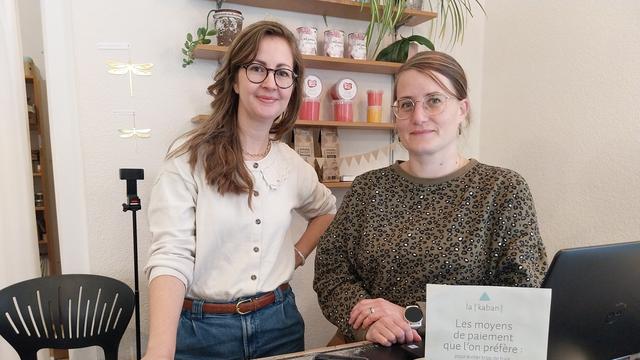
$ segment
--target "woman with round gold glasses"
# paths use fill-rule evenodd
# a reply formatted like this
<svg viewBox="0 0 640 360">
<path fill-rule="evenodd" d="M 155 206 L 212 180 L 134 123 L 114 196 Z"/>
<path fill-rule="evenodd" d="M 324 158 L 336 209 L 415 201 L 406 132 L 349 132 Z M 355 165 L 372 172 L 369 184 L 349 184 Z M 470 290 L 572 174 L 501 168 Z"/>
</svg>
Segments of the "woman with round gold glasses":
<svg viewBox="0 0 640 360">
<path fill-rule="evenodd" d="M 421 339 L 415 328 L 415 312 L 415 304 L 424 302 L 426 283 L 443 284 L 517 286 L 539 286 L 546 269 L 546 255 L 539 231 L 532 196 L 524 179 L 514 171 L 483 164 L 474 159 L 466 159 L 458 150 L 459 137 L 468 119 L 470 108 L 465 73 L 457 61 L 447 54 L 431 51 L 417 54 L 400 67 L 396 75 L 393 110 L 398 137 L 408 152 L 410 159 L 385 168 L 371 171 L 356 178 L 349 193 L 345 197 L 334 221 L 321 239 L 316 258 L 314 286 L 324 315 L 339 329 L 337 336 L 349 340 L 364 339 L 386 345 L 417 341 Z"/>
</svg>

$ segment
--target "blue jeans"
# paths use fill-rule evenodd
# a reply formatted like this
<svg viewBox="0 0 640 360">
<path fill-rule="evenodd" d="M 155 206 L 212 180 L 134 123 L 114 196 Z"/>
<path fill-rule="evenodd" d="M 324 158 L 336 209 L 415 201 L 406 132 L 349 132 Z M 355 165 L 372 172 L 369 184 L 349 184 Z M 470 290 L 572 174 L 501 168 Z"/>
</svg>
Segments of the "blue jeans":
<svg viewBox="0 0 640 360">
<path fill-rule="evenodd" d="M 245 315 L 233 314 L 207 314 L 202 312 L 203 300 L 194 300 L 191 311 L 182 311 L 179 321 L 175 360 L 228 359 L 248 359 L 282 354 L 304 350 L 304 323 L 295 303 L 295 296 L 290 288 L 283 292 L 279 289 L 275 290 L 276 299 L 274 303 L 254 312 Z"/>
</svg>

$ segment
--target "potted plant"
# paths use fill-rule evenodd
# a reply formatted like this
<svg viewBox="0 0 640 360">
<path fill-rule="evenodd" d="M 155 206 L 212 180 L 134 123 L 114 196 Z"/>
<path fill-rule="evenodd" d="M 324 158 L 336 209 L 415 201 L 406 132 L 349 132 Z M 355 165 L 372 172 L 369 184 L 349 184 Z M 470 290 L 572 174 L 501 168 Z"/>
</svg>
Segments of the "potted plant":
<svg viewBox="0 0 640 360">
<path fill-rule="evenodd" d="M 422 5 L 420 1 L 410 0 L 368 0 L 371 8 L 371 19 L 366 33 L 369 58 L 373 58 L 376 54 L 380 45 L 386 35 L 395 33 L 399 23 L 403 19 L 402 14 L 407 7 L 417 7 Z M 438 16 L 432 23 L 432 32 L 436 27 L 440 27 L 437 34 L 442 40 L 449 32 L 451 45 L 463 40 L 467 16 L 473 16 L 472 6 L 474 1 L 485 14 L 483 6 L 478 0 L 428 0 L 428 10 L 437 12 Z M 414 35 L 407 38 L 400 39 L 381 51 L 380 55 L 375 60 L 402 62 L 406 61 L 406 55 L 411 43 L 418 43 L 424 45 L 433 50 L 433 43 L 421 35 Z M 371 44 L 376 44 L 372 49 Z"/>
<path fill-rule="evenodd" d="M 186 38 L 182 52 L 184 56 L 182 66 L 184 68 L 193 63 L 194 59 L 193 52 L 198 44 L 208 44 L 212 42 L 208 37 L 216 35 L 216 29 L 209 29 L 209 18 L 211 14 L 215 11 L 215 9 L 208 12 L 206 19 L 206 27 L 199 27 L 196 32 L 196 37 L 195 39 L 191 33 L 187 33 Z"/>
<path fill-rule="evenodd" d="M 396 26 L 401 19 L 406 5 L 406 0 L 370 0 L 369 5 L 371 14 L 371 18 L 369 24 L 365 33 L 368 58 L 373 58 L 376 54 L 382 42 L 387 35 L 396 32 Z M 361 10 L 364 8 L 364 3 L 362 3 Z M 372 48 L 372 44 L 376 45 Z"/>
<path fill-rule="evenodd" d="M 436 50 L 433 44 L 429 39 L 419 35 L 413 35 L 406 38 L 402 37 L 385 48 L 380 51 L 375 60 L 378 61 L 382 61 L 404 63 L 408 59 L 409 51 L 412 45 L 418 43 L 432 50 Z"/>
<path fill-rule="evenodd" d="M 217 46 L 229 46 L 231 43 L 242 29 L 243 21 L 243 17 L 241 11 L 230 9 L 222 9 L 221 7 L 224 0 L 216 0 L 217 6 L 213 16 L 214 20 L 214 28 L 216 29 L 217 37 Z"/>
<path fill-rule="evenodd" d="M 209 37 L 216 35 L 217 45 L 222 46 L 228 46 L 242 28 L 243 17 L 240 11 L 229 9 L 221 9 L 224 0 L 216 0 L 216 8 L 208 12 L 206 19 L 206 26 L 198 28 L 195 37 L 190 33 L 187 34 L 182 52 L 184 56 L 182 66 L 183 68 L 193 63 L 194 59 L 193 52 L 198 44 L 210 44 L 211 40 Z M 213 12 L 213 25 L 211 29 L 209 27 L 209 18 Z"/>
</svg>

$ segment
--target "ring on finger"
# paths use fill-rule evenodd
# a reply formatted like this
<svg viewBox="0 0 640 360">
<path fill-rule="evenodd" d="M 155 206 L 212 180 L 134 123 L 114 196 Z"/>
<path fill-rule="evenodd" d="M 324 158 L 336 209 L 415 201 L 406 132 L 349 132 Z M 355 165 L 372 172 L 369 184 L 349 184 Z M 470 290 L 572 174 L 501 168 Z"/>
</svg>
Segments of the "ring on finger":
<svg viewBox="0 0 640 360">
<path fill-rule="evenodd" d="M 369 312 L 370 314 L 374 314 L 374 312 L 375 312 L 373 307 L 369 307 Z"/>
</svg>

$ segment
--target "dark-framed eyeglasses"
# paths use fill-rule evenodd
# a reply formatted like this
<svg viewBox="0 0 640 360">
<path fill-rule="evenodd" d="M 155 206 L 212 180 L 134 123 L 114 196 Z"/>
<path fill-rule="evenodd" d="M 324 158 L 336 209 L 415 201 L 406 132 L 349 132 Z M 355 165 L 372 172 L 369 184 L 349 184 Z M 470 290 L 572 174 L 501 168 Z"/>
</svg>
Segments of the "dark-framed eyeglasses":
<svg viewBox="0 0 640 360">
<path fill-rule="evenodd" d="M 287 89 L 293 85 L 298 75 L 291 70 L 286 68 L 278 68 L 276 69 L 268 68 L 259 63 L 250 63 L 242 66 L 245 70 L 247 78 L 249 81 L 255 84 L 259 84 L 263 82 L 267 79 L 269 72 L 273 73 L 276 86 L 282 89 Z"/>
<path fill-rule="evenodd" d="M 402 120 L 410 118 L 414 111 L 417 103 L 422 102 L 422 108 L 425 113 L 432 116 L 437 115 L 443 112 L 450 97 L 441 93 L 426 94 L 421 100 L 414 100 L 410 98 L 402 98 L 395 101 L 392 106 L 393 112 L 397 119 Z"/>
</svg>

